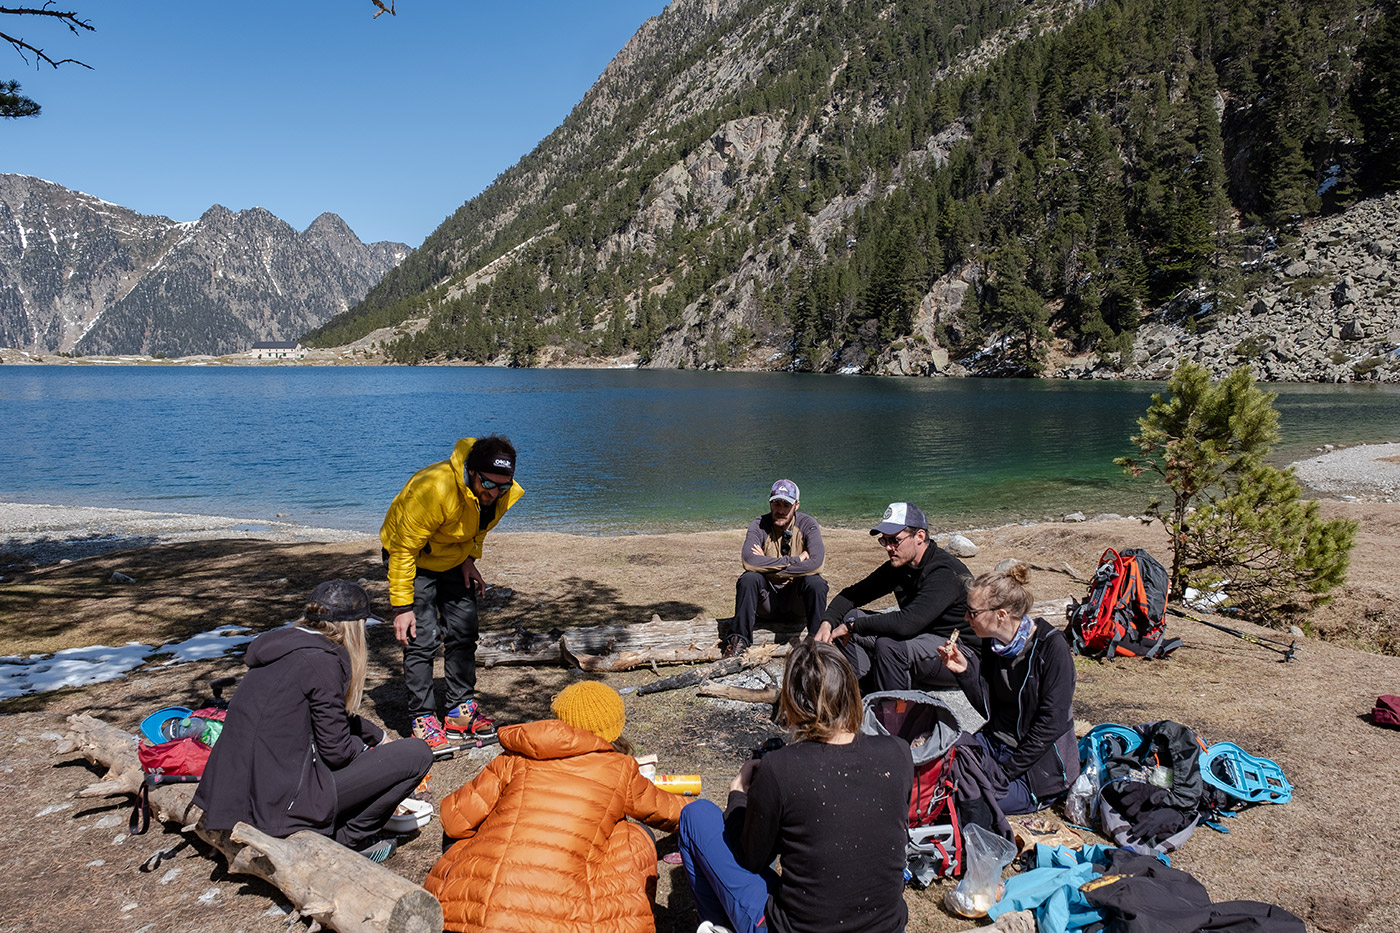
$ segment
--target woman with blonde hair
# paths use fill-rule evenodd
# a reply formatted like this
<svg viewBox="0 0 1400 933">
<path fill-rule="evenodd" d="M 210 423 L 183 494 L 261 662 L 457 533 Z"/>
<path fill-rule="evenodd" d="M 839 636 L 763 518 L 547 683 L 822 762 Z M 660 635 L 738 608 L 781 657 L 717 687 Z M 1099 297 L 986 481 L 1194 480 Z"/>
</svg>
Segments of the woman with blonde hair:
<svg viewBox="0 0 1400 933">
<path fill-rule="evenodd" d="M 225 830 L 242 821 L 278 838 L 306 828 L 330 837 L 380 863 L 395 853 L 396 839 L 377 837 L 399 803 L 411 793 L 432 765 L 432 751 L 420 738 L 386 742 L 382 729 L 358 715 L 366 674 L 365 622 L 370 615 L 368 594 L 354 582 L 336 579 L 316 586 L 299 621 L 254 638 L 244 657 L 249 667 L 230 704 L 223 730 L 211 754 L 193 802 L 204 810 L 203 825 L 210 830 Z"/>
<path fill-rule="evenodd" d="M 982 641 L 980 653 L 965 652 L 953 642 L 938 649 L 946 669 L 954 674 L 966 697 L 987 722 L 973 737 L 989 758 L 987 772 L 997 784 L 997 804 L 1006 815 L 1035 812 L 1068 789 L 1079 774 L 1079 759 L 1073 725 L 1072 705 L 1076 674 L 1070 648 L 1062 632 L 1042 619 L 1030 619 L 1029 568 L 1016 561 L 1006 569 L 980 575 L 968 585 L 966 618 Z"/>
<path fill-rule="evenodd" d="M 788 659 L 779 700 L 781 716 L 795 741 L 745 763 L 731 785 L 726 813 L 704 799 L 687 806 L 680 819 L 680 849 L 704 929 L 739 931 L 900 933 L 907 920 L 903 897 L 906 831 L 914 768 L 908 746 L 898 738 L 861 733 L 862 705 L 854 670 L 836 646 L 809 639 L 794 647 Z M 781 857 L 781 876 L 770 865 Z"/>
</svg>

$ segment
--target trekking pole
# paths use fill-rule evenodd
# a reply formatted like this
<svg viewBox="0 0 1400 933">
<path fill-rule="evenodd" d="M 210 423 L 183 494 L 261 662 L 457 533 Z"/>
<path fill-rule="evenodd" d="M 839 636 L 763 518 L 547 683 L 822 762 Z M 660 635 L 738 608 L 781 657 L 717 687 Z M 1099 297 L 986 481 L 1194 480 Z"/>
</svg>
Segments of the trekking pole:
<svg viewBox="0 0 1400 933">
<path fill-rule="evenodd" d="M 1168 607 L 1167 611 L 1174 615 L 1211 627 L 1236 637 L 1242 640 L 1282 655 L 1281 663 L 1286 663 L 1294 659 L 1297 650 L 1296 641 L 1286 645 L 1282 642 L 1262 636 L 1256 635 L 1214 623 L 1173 607 Z"/>
</svg>

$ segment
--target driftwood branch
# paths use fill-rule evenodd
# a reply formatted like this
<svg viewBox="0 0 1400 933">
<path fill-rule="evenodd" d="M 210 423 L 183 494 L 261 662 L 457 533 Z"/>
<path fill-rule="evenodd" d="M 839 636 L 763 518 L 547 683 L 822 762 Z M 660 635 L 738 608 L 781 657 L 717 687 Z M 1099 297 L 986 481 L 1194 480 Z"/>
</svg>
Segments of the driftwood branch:
<svg viewBox="0 0 1400 933">
<path fill-rule="evenodd" d="M 191 803 L 196 784 L 176 784 L 154 787 L 149 794 L 152 810 L 159 821 L 176 825 L 209 843 L 227 858 L 230 872 L 258 876 L 278 887 L 302 916 L 312 918 L 313 928 L 323 926 L 345 933 L 438 933 L 444 921 L 439 902 L 424 889 L 320 834 L 304 830 L 284 839 L 273 838 L 242 822 L 229 831 L 212 831 L 201 827 L 202 811 Z M 60 751 L 78 751 L 91 761 L 109 768 L 106 780 L 78 793 L 85 796 L 103 785 L 121 784 L 132 771 L 140 778 L 136 737 L 93 717 L 80 714 L 69 717 L 70 732 L 59 744 Z"/>
<path fill-rule="evenodd" d="M 700 683 L 697 693 L 701 696 L 733 700 L 737 701 L 769 705 L 777 701 L 778 689 L 772 688 L 754 689 L 710 682 Z"/>
<path fill-rule="evenodd" d="M 697 668 L 637 687 L 635 691 L 638 695 L 643 695 L 673 690 L 695 685 L 716 677 L 727 676 L 748 668 L 761 665 L 777 657 L 786 656 L 790 649 L 788 645 L 774 645 L 752 646 L 741 655 L 721 660 L 701 668 Z"/>
</svg>

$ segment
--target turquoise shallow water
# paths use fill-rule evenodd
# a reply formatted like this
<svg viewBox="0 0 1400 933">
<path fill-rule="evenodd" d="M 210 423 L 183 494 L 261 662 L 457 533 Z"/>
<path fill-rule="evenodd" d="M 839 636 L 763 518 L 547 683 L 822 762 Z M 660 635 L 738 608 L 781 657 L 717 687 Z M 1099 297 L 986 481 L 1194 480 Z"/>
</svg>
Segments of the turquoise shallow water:
<svg viewBox="0 0 1400 933">
<path fill-rule="evenodd" d="M 13 501 L 120 507 L 236 516 L 374 531 L 394 494 L 417 468 L 448 456 L 457 437 L 497 432 L 510 436 L 520 450 L 519 480 L 528 493 L 501 529 L 610 533 L 733 527 L 765 508 L 767 486 L 787 475 L 803 487 L 803 508 L 831 526 L 865 526 L 893 499 L 914 500 L 940 528 L 969 527 L 1075 511 L 1139 512 L 1151 494 L 1147 482 L 1129 480 L 1110 461 L 1130 451 L 1128 439 L 1158 384 L 1013 380 L 922 380 L 769 373 L 361 367 L 14 367 L 0 367 L 0 497 Z M 1400 390 L 1393 387 L 1277 386 L 1284 438 L 1278 460 L 1298 459 L 1320 444 L 1400 441 Z"/>
</svg>

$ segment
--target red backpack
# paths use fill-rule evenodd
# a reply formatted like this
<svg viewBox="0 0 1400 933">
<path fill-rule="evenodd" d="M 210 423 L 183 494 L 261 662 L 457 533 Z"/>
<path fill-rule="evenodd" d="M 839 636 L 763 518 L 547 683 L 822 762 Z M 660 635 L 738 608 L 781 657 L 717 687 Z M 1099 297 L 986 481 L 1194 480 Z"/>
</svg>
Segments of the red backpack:
<svg viewBox="0 0 1400 933">
<path fill-rule="evenodd" d="M 138 743 L 137 752 L 144 779 L 129 819 L 129 831 L 133 836 L 146 832 L 150 820 L 149 788 L 174 783 L 197 783 L 202 776 L 212 750 L 211 746 L 192 736 L 154 744 L 144 738 Z M 192 712 L 191 718 L 223 722 L 228 711 L 219 707 L 207 707 Z"/>
<path fill-rule="evenodd" d="M 894 735 L 909 743 L 914 765 L 914 777 L 908 818 L 909 840 L 906 850 L 909 872 L 925 885 L 934 876 L 952 877 L 962 872 L 962 832 L 954 801 L 955 783 L 953 776 L 954 744 L 961 731 L 953 712 L 938 699 L 920 691 L 885 691 L 868 694 L 863 700 L 864 712 L 862 731 L 874 735 Z"/>
<path fill-rule="evenodd" d="M 1165 568 L 1148 553 L 1139 549 L 1126 549 L 1119 553 L 1110 548 L 1103 553 L 1084 602 L 1074 601 L 1067 611 L 1069 623 L 1066 633 L 1076 653 L 1112 659 L 1119 656 L 1149 658 L 1163 657 L 1182 645 L 1180 639 L 1165 639 L 1165 612 L 1169 581 Z"/>
<path fill-rule="evenodd" d="M 137 750 L 140 763 L 148 784 L 155 785 L 173 782 L 177 779 L 197 781 L 202 775 L 212 749 L 198 738 L 184 737 L 155 744 L 143 739 Z M 191 713 L 190 719 L 195 720 L 223 722 L 227 713 L 226 708 L 206 707 Z"/>
</svg>

